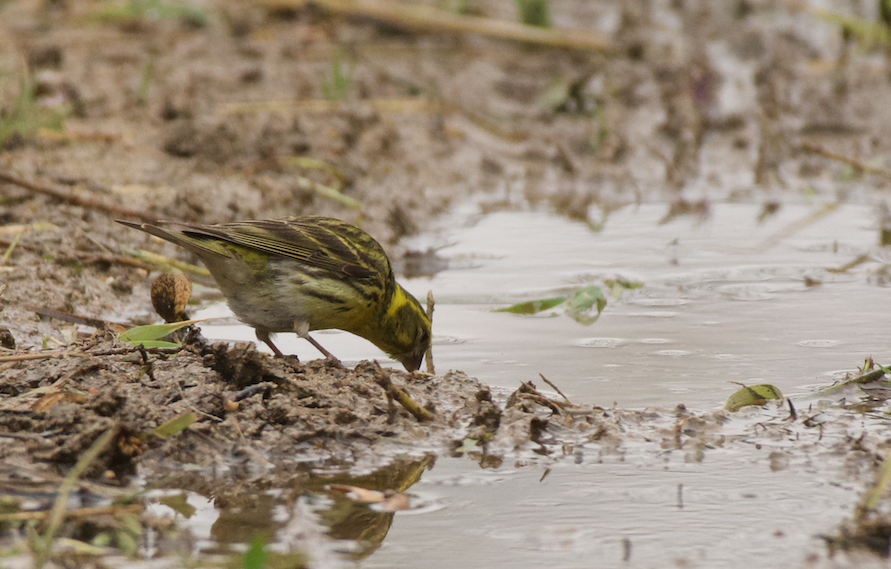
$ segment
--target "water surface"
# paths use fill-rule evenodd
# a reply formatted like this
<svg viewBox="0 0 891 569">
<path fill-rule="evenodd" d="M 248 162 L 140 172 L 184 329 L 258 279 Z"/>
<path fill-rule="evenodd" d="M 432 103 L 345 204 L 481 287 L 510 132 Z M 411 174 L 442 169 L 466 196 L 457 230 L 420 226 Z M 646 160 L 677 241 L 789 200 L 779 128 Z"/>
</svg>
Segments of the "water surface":
<svg viewBox="0 0 891 569">
<path fill-rule="evenodd" d="M 538 373 L 548 376 L 572 401 L 627 408 L 672 407 L 679 403 L 696 410 L 716 409 L 737 386 L 731 382 L 771 383 L 808 406 L 808 394 L 871 357 L 889 362 L 885 313 L 891 302 L 882 282 L 885 253 L 877 248 L 878 228 L 868 206 L 793 205 L 760 222 L 756 205 L 717 204 L 706 218 L 691 216 L 660 223 L 667 208 L 656 205 L 630 206 L 612 213 L 601 230 L 540 211 L 493 213 L 466 224 L 457 213 L 441 232 L 418 240 L 416 245 L 435 243 L 450 268 L 432 277 L 403 281 L 420 299 L 432 288 L 436 297 L 434 345 L 437 372 L 456 368 L 507 391 L 530 379 L 546 391 Z M 397 514 L 382 548 L 358 565 L 362 567 L 626 567 L 751 567 L 793 567 L 827 559 L 818 535 L 831 533 L 852 510 L 863 486 L 846 481 L 843 462 L 815 464 L 805 455 L 794 456 L 787 468 L 773 469 L 766 449 L 738 444 L 706 451 L 703 462 L 688 463 L 680 451 L 628 456 L 612 461 L 549 457 L 527 467 L 484 470 L 468 459 L 443 458 L 410 490 L 443 507 Z M 641 282 L 644 286 L 611 299 L 597 323 L 585 327 L 557 310 L 542 315 L 521 316 L 491 311 L 518 302 L 561 295 L 573 289 L 618 278 Z M 369 343 L 338 331 L 314 336 L 346 361 L 385 357 Z M 210 338 L 251 338 L 251 331 L 240 326 L 204 326 Z M 306 343 L 282 334 L 278 346 L 306 358 L 318 357 Z M 832 271 L 867 253 L 871 259 L 844 272 Z M 225 310 L 213 306 L 198 318 Z"/>
</svg>

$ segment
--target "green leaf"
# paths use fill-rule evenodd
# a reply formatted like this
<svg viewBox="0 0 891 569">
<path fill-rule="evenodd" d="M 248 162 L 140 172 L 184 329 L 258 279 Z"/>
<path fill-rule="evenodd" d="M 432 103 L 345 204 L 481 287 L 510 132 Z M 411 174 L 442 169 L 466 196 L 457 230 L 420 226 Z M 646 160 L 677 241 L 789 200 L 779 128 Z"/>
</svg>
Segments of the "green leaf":
<svg viewBox="0 0 891 569">
<path fill-rule="evenodd" d="M 103 547 L 95 544 L 87 543 L 83 541 L 71 538 L 58 538 L 56 541 L 58 545 L 71 548 L 74 553 L 80 555 L 102 556 L 108 553 Z"/>
<path fill-rule="evenodd" d="M 553 297 L 555 298 L 542 299 L 523 302 L 505 308 L 493 310 L 493 312 L 506 312 L 514 314 L 534 314 L 554 307 L 566 301 L 566 297 Z"/>
<path fill-rule="evenodd" d="M 195 507 L 188 503 L 186 493 L 182 493 L 176 496 L 169 496 L 158 499 L 160 503 L 169 507 L 186 518 L 190 518 L 197 511 Z"/>
<path fill-rule="evenodd" d="M 262 569 L 266 566 L 267 558 L 267 554 L 265 548 L 265 541 L 258 536 L 251 541 L 247 550 L 244 555 L 243 564 L 244 569 Z"/>
<path fill-rule="evenodd" d="M 193 411 L 188 411 L 169 421 L 155 428 L 154 431 L 160 437 L 167 438 L 177 434 L 198 420 L 197 416 Z"/>
<path fill-rule="evenodd" d="M 130 556 L 135 556 L 138 544 L 135 536 L 126 531 L 119 530 L 116 533 L 117 548 L 125 555 Z"/>
<path fill-rule="evenodd" d="M 768 384 L 760 384 L 758 385 L 744 387 L 733 393 L 725 402 L 723 408 L 730 412 L 734 412 L 745 406 L 756 405 L 764 405 L 767 400 L 774 399 L 782 400 L 783 397 L 779 389 L 772 385 Z"/>
<path fill-rule="evenodd" d="M 135 536 L 139 536 L 143 535 L 144 531 L 141 523 L 139 517 L 132 513 L 125 513 L 121 518 L 125 530 Z"/>
<path fill-rule="evenodd" d="M 168 335 L 181 328 L 204 321 L 199 319 L 173 323 L 153 325 L 140 326 L 129 329 L 124 332 L 119 336 L 119 340 L 134 346 L 140 344 L 152 347 L 174 347 L 178 345 L 167 342 L 165 346 L 160 346 L 149 344 L 148 342 L 155 341 Z"/>
<path fill-rule="evenodd" d="M 641 288 L 643 287 L 644 283 L 635 281 L 630 281 L 623 279 L 608 279 L 603 283 L 612 288 L 621 288 L 631 290 Z"/>
<path fill-rule="evenodd" d="M 550 0 L 514 0 L 517 6 L 520 14 L 520 19 L 524 24 L 538 27 L 551 28 L 550 11 Z"/>
<path fill-rule="evenodd" d="M 596 321 L 602 311 L 607 304 L 607 300 L 599 286 L 589 286 L 577 290 L 569 300 L 566 307 L 566 312 L 571 318 L 584 325 L 589 325 Z"/>
<path fill-rule="evenodd" d="M 104 531 L 97 534 L 90 542 L 91 545 L 98 548 L 108 547 L 111 543 L 112 536 L 108 531 Z"/>
<path fill-rule="evenodd" d="M 140 341 L 132 343 L 132 345 L 141 345 L 146 347 L 155 348 L 172 348 L 181 346 L 181 343 L 170 342 L 158 340 L 148 340 L 144 341 Z"/>
</svg>

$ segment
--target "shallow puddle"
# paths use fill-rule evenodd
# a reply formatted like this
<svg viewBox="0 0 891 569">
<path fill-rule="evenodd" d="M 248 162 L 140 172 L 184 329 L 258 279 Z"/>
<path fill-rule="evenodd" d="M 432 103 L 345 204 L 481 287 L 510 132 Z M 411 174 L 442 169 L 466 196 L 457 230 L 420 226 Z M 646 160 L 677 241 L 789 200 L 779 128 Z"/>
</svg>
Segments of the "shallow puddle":
<svg viewBox="0 0 891 569">
<path fill-rule="evenodd" d="M 471 226 L 453 228 L 439 235 L 440 255 L 449 259 L 450 268 L 431 278 L 402 281 L 419 299 L 432 289 L 437 301 L 434 323 L 434 357 L 438 372 L 460 369 L 488 384 L 510 388 L 530 380 L 546 388 L 537 375 L 543 373 L 574 401 L 634 408 L 682 403 L 692 408 L 715 408 L 735 387 L 728 382 L 771 382 L 787 394 L 806 393 L 811 387 L 833 381 L 839 370 L 850 370 L 871 354 L 879 358 L 888 345 L 875 307 L 889 305 L 887 289 L 873 283 L 879 263 L 873 260 L 843 273 L 827 273 L 874 249 L 878 239 L 877 223 L 867 206 L 841 206 L 783 239 L 795 224 L 822 210 L 822 206 L 785 206 L 777 215 L 759 224 L 757 206 L 728 204 L 713 206 L 710 218 L 684 217 L 659 225 L 666 208 L 656 205 L 625 208 L 612 214 L 602 231 L 594 232 L 584 224 L 546 213 L 498 213 L 485 216 Z M 619 277 L 645 284 L 611 299 L 597 323 L 585 327 L 555 310 L 542 315 L 521 316 L 491 311 L 516 302 L 557 296 L 576 287 Z M 366 341 L 338 331 L 314 333 L 322 344 L 347 361 L 386 357 Z M 234 324 L 203 326 L 204 334 L 211 339 L 254 339 L 251 329 Z M 320 357 L 311 346 L 289 334 L 282 334 L 282 350 L 308 358 Z M 198 312 L 198 318 L 229 313 L 222 304 Z"/>
<path fill-rule="evenodd" d="M 851 490 L 828 483 L 797 468 L 777 473 L 736 452 L 712 454 L 701 464 L 692 465 L 668 458 L 662 466 L 625 463 L 580 465 L 557 463 L 543 482 L 541 467 L 489 473 L 466 472 L 466 461 L 443 460 L 411 490 L 436 497 L 446 505 L 442 510 L 417 516 L 397 516 L 381 549 L 361 565 L 368 568 L 405 567 L 417 564 L 433 568 L 476 567 L 795 567 L 808 553 L 819 554 L 826 548 L 813 534 L 834 532 L 835 521 L 848 514 L 845 506 L 855 495 Z M 802 520 L 818 514 L 818 519 Z"/>
<path fill-rule="evenodd" d="M 667 208 L 658 205 L 630 206 L 612 213 L 601 231 L 548 213 L 494 213 L 416 241 L 419 248 L 435 242 L 450 268 L 432 277 L 404 281 L 408 289 L 422 299 L 431 288 L 436 296 L 434 352 L 437 372 L 460 369 L 488 384 L 512 390 L 527 380 L 548 392 L 538 373 L 544 374 L 575 402 L 630 408 L 686 406 L 699 411 L 717 408 L 737 387 L 733 382 L 774 384 L 805 408 L 815 400 L 806 396 L 874 355 L 882 364 L 887 357 L 887 327 L 881 315 L 889 304 L 883 268 L 889 256 L 876 246 L 880 232 L 869 208 L 861 206 L 792 205 L 759 223 L 759 208 L 748 205 L 713 205 L 708 218 L 682 217 L 660 224 Z M 755 558 L 760 566 L 787 567 L 826 562 L 825 545 L 814 536 L 831 533 L 852 510 L 864 486 L 847 480 L 841 458 L 815 465 L 808 454 L 798 454 L 778 468 L 767 449 L 741 443 L 705 451 L 703 462 L 689 462 L 679 450 L 611 461 L 577 452 L 571 457 L 546 458 L 525 468 L 482 469 L 470 460 L 443 458 L 409 491 L 443 507 L 398 513 L 381 548 L 359 564 L 363 567 L 532 567 L 632 566 L 749 567 Z M 521 301 L 561 296 L 572 289 L 619 278 L 643 283 L 643 287 L 611 297 L 597 323 L 583 327 L 557 309 L 530 317 L 491 311 Z M 347 362 L 383 356 L 370 344 L 342 332 L 317 333 L 316 339 Z M 212 339 L 252 339 L 252 331 L 242 326 L 205 325 L 203 334 Z M 283 334 L 279 347 L 305 358 L 318 357 L 306 343 Z M 834 272 L 864 253 L 872 257 L 844 271 Z M 198 318 L 227 312 L 217 305 L 199 312 Z"/>
</svg>

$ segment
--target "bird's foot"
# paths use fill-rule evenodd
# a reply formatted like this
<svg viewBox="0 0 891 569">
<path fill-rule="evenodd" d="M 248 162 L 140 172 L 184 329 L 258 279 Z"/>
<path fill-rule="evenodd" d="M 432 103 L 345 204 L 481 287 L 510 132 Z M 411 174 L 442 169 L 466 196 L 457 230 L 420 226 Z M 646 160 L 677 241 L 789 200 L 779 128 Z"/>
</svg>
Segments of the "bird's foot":
<svg viewBox="0 0 891 569">
<path fill-rule="evenodd" d="M 344 370 L 349 370 L 338 358 L 328 355 L 325 359 L 326 365 L 330 367 L 333 367 Z"/>
</svg>

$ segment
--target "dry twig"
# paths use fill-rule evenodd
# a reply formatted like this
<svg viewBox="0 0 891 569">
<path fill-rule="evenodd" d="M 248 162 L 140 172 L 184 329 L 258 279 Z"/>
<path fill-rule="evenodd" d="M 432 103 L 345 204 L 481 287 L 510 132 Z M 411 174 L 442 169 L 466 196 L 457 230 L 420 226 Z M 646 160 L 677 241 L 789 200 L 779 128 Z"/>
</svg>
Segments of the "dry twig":
<svg viewBox="0 0 891 569">
<path fill-rule="evenodd" d="M 381 368 L 379 364 L 375 362 L 377 373 L 374 380 L 386 391 L 388 397 L 396 400 L 410 413 L 419 421 L 428 421 L 433 419 L 434 415 L 428 410 L 421 406 L 416 402 L 403 390 L 393 384 L 390 380 L 390 370 Z"/>
<path fill-rule="evenodd" d="M 14 176 L 7 172 L 0 171 L 0 182 L 12 184 L 36 193 L 42 194 L 73 205 L 103 212 L 115 216 L 137 219 L 147 222 L 158 221 L 152 216 L 126 208 L 105 203 L 81 197 L 57 190 L 48 186 L 28 181 Z"/>
<path fill-rule="evenodd" d="M 571 401 L 556 385 L 549 380 L 540 372 L 540 377 L 560 395 L 563 397 L 567 404 L 572 405 L 574 404 Z"/>
<path fill-rule="evenodd" d="M 434 306 L 435 305 L 432 290 L 427 292 L 426 307 L 426 313 L 431 326 L 431 336 L 432 334 L 432 330 Z M 428 348 L 425 355 L 427 372 L 432 375 L 435 374 L 433 361 L 432 346 L 432 337 L 431 339 L 431 344 Z"/>
<path fill-rule="evenodd" d="M 830 151 L 819 145 L 805 142 L 800 145 L 800 149 L 805 152 L 813 153 L 832 160 L 846 164 L 865 173 L 882 176 L 891 180 L 891 170 L 867 165 L 861 161 L 841 154 Z"/>
<path fill-rule="evenodd" d="M 514 22 L 455 14 L 427 6 L 405 4 L 388 0 L 264 0 L 264 4 L 269 8 L 281 7 L 294 8 L 305 6 L 310 3 L 339 15 L 365 17 L 386 22 L 391 25 L 410 29 L 445 32 L 474 33 L 494 37 L 552 47 L 607 52 L 613 51 L 617 48 L 596 29 L 572 29 L 544 28 Z"/>
</svg>

